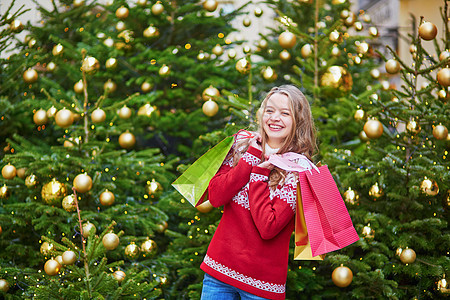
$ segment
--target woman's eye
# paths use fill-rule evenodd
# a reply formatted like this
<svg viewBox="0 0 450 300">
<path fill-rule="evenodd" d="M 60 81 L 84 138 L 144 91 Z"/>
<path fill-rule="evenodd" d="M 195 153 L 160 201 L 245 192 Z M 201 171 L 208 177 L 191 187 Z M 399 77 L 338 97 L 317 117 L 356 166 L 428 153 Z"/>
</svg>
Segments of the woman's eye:
<svg viewBox="0 0 450 300">
<path fill-rule="evenodd" d="M 290 114 L 286 112 L 283 112 L 282 115 L 287 116 L 291 115 Z"/>
</svg>

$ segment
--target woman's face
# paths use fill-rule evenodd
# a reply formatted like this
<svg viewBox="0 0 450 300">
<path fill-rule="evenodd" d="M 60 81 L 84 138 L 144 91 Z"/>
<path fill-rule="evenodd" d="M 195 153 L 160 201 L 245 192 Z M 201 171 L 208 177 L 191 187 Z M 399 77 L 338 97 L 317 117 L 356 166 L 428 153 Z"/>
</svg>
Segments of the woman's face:
<svg viewBox="0 0 450 300">
<path fill-rule="evenodd" d="M 270 96 L 267 102 L 267 104 L 263 113 L 263 129 L 268 137 L 268 143 L 270 147 L 275 148 L 280 148 L 283 144 L 285 140 L 289 135 L 292 131 L 293 123 L 293 118 L 291 110 L 289 105 L 289 101 L 288 97 L 284 94 L 279 93 L 275 93 Z"/>
</svg>

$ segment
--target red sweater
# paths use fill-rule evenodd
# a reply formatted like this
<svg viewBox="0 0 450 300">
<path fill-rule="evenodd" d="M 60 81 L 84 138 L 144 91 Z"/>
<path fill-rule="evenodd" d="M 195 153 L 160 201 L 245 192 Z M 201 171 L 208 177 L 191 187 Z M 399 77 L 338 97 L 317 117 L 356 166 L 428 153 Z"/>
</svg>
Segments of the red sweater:
<svg viewBox="0 0 450 300">
<path fill-rule="evenodd" d="M 283 184 L 274 189 L 268 188 L 269 169 L 258 167 L 262 153 L 256 148 L 250 147 L 234 168 L 231 159 L 225 160 L 218 172 L 209 183 L 208 192 L 210 202 L 215 207 L 225 206 L 222 218 L 209 246 L 207 253 L 200 268 L 210 275 L 223 282 L 264 298 L 275 299 L 285 299 L 285 290 L 288 265 L 289 243 L 294 227 L 294 218 L 296 202 L 296 189 L 298 178 L 296 172 L 288 173 Z"/>
</svg>

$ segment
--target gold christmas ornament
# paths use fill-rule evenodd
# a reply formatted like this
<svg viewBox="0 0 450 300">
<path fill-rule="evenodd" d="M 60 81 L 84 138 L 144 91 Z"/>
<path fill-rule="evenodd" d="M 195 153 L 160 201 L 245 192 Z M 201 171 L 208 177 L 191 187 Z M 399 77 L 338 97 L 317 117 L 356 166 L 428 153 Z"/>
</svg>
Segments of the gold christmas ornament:
<svg viewBox="0 0 450 300">
<path fill-rule="evenodd" d="M 39 126 L 42 125 L 46 124 L 48 120 L 47 111 L 43 110 L 44 109 L 39 109 L 34 113 L 33 120 L 35 124 Z"/>
<path fill-rule="evenodd" d="M 448 95 L 449 95 L 450 95 L 450 92 L 449 94 L 447 94 L 446 90 L 442 89 L 440 90 L 439 90 L 438 94 L 439 98 L 445 101 L 448 99 Z"/>
<path fill-rule="evenodd" d="M 120 19 L 124 19 L 128 17 L 129 15 L 129 9 L 127 7 L 123 6 L 122 6 L 118 8 L 115 13 L 118 18 Z"/>
<path fill-rule="evenodd" d="M 358 109 L 357 111 L 356 109 L 354 116 L 355 120 L 359 121 L 364 119 L 365 117 L 365 113 L 363 109 Z"/>
<path fill-rule="evenodd" d="M 73 181 L 73 185 L 77 192 L 81 193 L 85 193 L 89 191 L 92 187 L 92 180 L 90 176 L 88 174 L 84 173 L 85 174 L 80 174 L 75 177 Z"/>
<path fill-rule="evenodd" d="M 347 19 L 345 18 L 349 17 L 350 13 L 351 12 L 346 9 L 345 9 L 341 11 L 340 16 L 342 19 Z"/>
<path fill-rule="evenodd" d="M 380 83 L 382 87 L 382 89 L 386 91 L 390 89 L 390 85 L 389 81 L 385 80 L 381 80 L 383 81 L 380 81 Z"/>
<path fill-rule="evenodd" d="M 93 74 L 99 69 L 100 65 L 99 61 L 94 57 L 90 56 L 88 56 L 83 60 L 81 69 L 88 74 Z"/>
<path fill-rule="evenodd" d="M 276 80 L 277 79 L 277 75 L 273 69 L 269 66 L 268 67 L 264 69 L 263 74 L 263 78 L 268 81 L 271 82 Z"/>
<path fill-rule="evenodd" d="M 113 81 L 110 79 L 108 79 L 104 84 L 104 90 L 109 93 L 111 93 L 115 92 L 117 88 L 117 84 Z"/>
<path fill-rule="evenodd" d="M 151 25 L 145 29 L 143 33 L 144 37 L 149 38 L 154 38 L 159 36 L 160 34 L 158 28 L 152 25 Z"/>
<path fill-rule="evenodd" d="M 243 20 L 243 24 L 245 27 L 249 27 L 251 24 L 251 19 L 249 17 L 245 17 Z"/>
<path fill-rule="evenodd" d="M 363 28 L 363 24 L 359 21 L 355 22 L 353 26 L 355 27 L 356 31 L 362 31 L 364 27 Z"/>
<path fill-rule="evenodd" d="M 162 77 L 167 77 L 170 73 L 170 67 L 164 64 L 163 64 L 159 70 L 159 75 Z"/>
<path fill-rule="evenodd" d="M 85 1 L 84 3 L 84 0 L 74 0 L 73 2 L 73 6 L 75 7 L 79 7 L 84 5 Z"/>
<path fill-rule="evenodd" d="M 370 23 L 371 21 L 371 16 L 368 14 L 364 14 L 362 17 L 363 21 L 367 23 Z"/>
<path fill-rule="evenodd" d="M 413 119 L 410 119 L 406 125 L 406 129 L 412 133 L 415 134 L 419 133 L 421 130 L 421 128 L 420 123 Z"/>
<path fill-rule="evenodd" d="M 214 208 L 211 204 L 209 200 L 206 200 L 201 204 L 197 206 L 196 207 L 197 210 L 202 213 L 206 213 L 210 212 Z"/>
<path fill-rule="evenodd" d="M 447 50 L 445 50 L 441 52 L 439 56 L 439 59 L 441 62 L 449 58 L 450 56 L 450 52 Z"/>
<path fill-rule="evenodd" d="M 368 43 L 364 41 L 360 42 L 361 41 L 357 41 L 355 42 L 357 54 L 364 55 L 368 53 L 370 49 L 370 45 Z"/>
<path fill-rule="evenodd" d="M 118 270 L 113 273 L 113 277 L 119 282 L 117 283 L 121 283 L 124 280 L 126 276 L 125 272 L 121 271 L 122 270 Z"/>
<path fill-rule="evenodd" d="M 50 276 L 54 276 L 58 274 L 62 266 L 55 260 L 53 259 L 51 259 L 47 261 L 44 266 L 44 271 Z"/>
<path fill-rule="evenodd" d="M 433 23 L 429 22 L 423 22 L 419 27 L 419 35 L 422 39 L 427 40 L 427 41 L 432 40 L 436 37 L 437 33 L 437 28 Z"/>
<path fill-rule="evenodd" d="M 7 281 L 4 279 L 0 279 L 0 291 L 4 293 L 6 293 L 9 289 L 9 285 L 8 281 Z"/>
<path fill-rule="evenodd" d="M 433 135 L 436 139 L 440 140 L 444 140 L 447 139 L 448 134 L 448 130 L 444 125 L 440 124 L 436 126 L 434 126 L 433 131 Z"/>
<path fill-rule="evenodd" d="M 349 12 L 349 16 L 344 20 L 344 24 L 348 27 L 351 27 L 355 22 L 357 18 L 355 14 L 353 12 Z"/>
<path fill-rule="evenodd" d="M 82 234 L 84 238 L 88 238 L 91 232 L 94 234 L 96 233 L 96 226 L 88 221 L 82 225 Z"/>
<path fill-rule="evenodd" d="M 43 242 L 40 248 L 40 250 L 41 254 L 45 256 L 49 254 L 49 253 L 51 253 L 49 252 L 54 250 L 54 245 L 50 243 L 46 242 Z"/>
<path fill-rule="evenodd" d="M 330 66 L 322 76 L 320 82 L 321 86 L 333 89 L 341 93 L 345 93 L 351 90 L 353 83 L 351 75 L 346 69 L 340 66 Z"/>
<path fill-rule="evenodd" d="M 109 38 L 106 38 L 103 42 L 104 45 L 108 47 L 113 47 L 114 45 L 114 41 L 111 37 L 107 37 Z"/>
<path fill-rule="evenodd" d="M 366 134 L 368 138 L 373 139 L 380 138 L 383 133 L 383 126 L 381 122 L 375 119 L 371 119 L 367 121 L 364 126 L 363 129 Z"/>
<path fill-rule="evenodd" d="M 141 84 L 141 89 L 144 93 L 148 93 L 153 87 L 154 86 L 150 83 L 146 81 Z"/>
<path fill-rule="evenodd" d="M 378 30 L 377 28 L 372 26 L 371 28 L 370 26 L 368 30 L 370 35 L 374 37 L 378 37 L 379 33 L 378 34 Z"/>
<path fill-rule="evenodd" d="M 359 203 L 359 194 L 355 191 L 350 188 L 352 187 L 349 187 L 344 193 L 344 201 L 349 204 L 354 205 L 360 204 Z"/>
<path fill-rule="evenodd" d="M 234 59 L 236 56 L 236 50 L 234 49 L 229 49 L 227 52 L 227 54 L 230 59 Z"/>
<path fill-rule="evenodd" d="M 55 45 L 52 50 L 52 54 L 55 56 L 61 55 L 64 51 L 64 47 L 63 45 L 59 43 L 60 44 Z"/>
<path fill-rule="evenodd" d="M 84 89 L 84 84 L 82 80 L 80 79 L 79 81 L 75 83 L 74 88 L 74 90 L 75 92 L 80 94 L 83 93 Z"/>
<path fill-rule="evenodd" d="M 338 5 L 343 4 L 347 1 L 345 0 L 332 0 L 332 4 L 334 5 Z"/>
<path fill-rule="evenodd" d="M 49 183 L 44 184 L 41 190 L 41 196 L 44 202 L 49 205 L 59 206 L 61 204 L 61 200 L 67 195 L 67 191 L 66 186 L 62 183 L 53 178 L 52 181 L 48 182 Z"/>
<path fill-rule="evenodd" d="M 13 20 L 10 24 L 10 27 L 11 31 L 16 32 L 14 33 L 18 33 L 21 32 L 24 28 L 24 27 L 23 23 L 19 20 L 15 19 L 17 20 Z"/>
<path fill-rule="evenodd" d="M 105 234 L 102 240 L 102 243 L 104 247 L 108 250 L 113 250 L 117 248 L 120 242 L 119 238 L 117 235 L 117 234 L 111 232 L 106 234 Z"/>
<path fill-rule="evenodd" d="M 429 179 L 425 177 L 425 179 L 421 182 L 420 186 L 421 192 L 429 196 L 436 196 L 439 192 L 439 188 L 436 182 L 436 181 Z"/>
<path fill-rule="evenodd" d="M 100 108 L 96 108 L 91 114 L 91 119 L 93 123 L 100 123 L 105 121 L 106 117 L 106 113 Z"/>
<path fill-rule="evenodd" d="M 437 290 L 438 290 L 442 293 L 446 294 L 450 293 L 450 290 L 448 286 L 447 280 L 445 278 L 445 273 L 443 277 L 443 278 L 438 281 L 437 284 Z"/>
<path fill-rule="evenodd" d="M 207 0 L 203 2 L 203 6 L 206 11 L 211 12 L 215 11 L 218 5 L 218 2 L 215 0 Z"/>
<path fill-rule="evenodd" d="M 35 175 L 33 174 L 30 175 L 25 178 L 25 185 L 29 188 L 35 187 L 37 183 L 37 179 Z"/>
<path fill-rule="evenodd" d="M 219 107 L 217 103 L 215 101 L 211 100 L 207 100 L 202 106 L 202 110 L 205 115 L 209 117 L 212 117 L 218 113 Z"/>
<path fill-rule="evenodd" d="M 365 237 L 363 238 L 369 239 L 373 239 L 374 237 L 375 232 L 370 226 L 370 222 L 368 225 L 364 226 L 363 230 L 362 231 L 362 235 Z"/>
<path fill-rule="evenodd" d="M 296 37 L 292 32 L 286 31 L 282 33 L 281 33 L 278 39 L 280 46 L 286 49 L 290 49 L 294 47 L 296 43 Z"/>
<path fill-rule="evenodd" d="M 72 193 L 71 195 L 65 196 L 62 201 L 62 205 L 63 209 L 67 211 L 67 212 L 71 212 L 76 211 L 76 200 L 74 195 Z"/>
<path fill-rule="evenodd" d="M 305 44 L 301 49 L 301 54 L 303 58 L 305 58 L 309 57 L 312 53 L 313 52 L 312 50 L 312 46 L 309 44 Z"/>
<path fill-rule="evenodd" d="M 262 16 L 263 12 L 263 10 L 261 8 L 257 7 L 254 9 L 254 14 L 257 18 L 258 17 Z"/>
<path fill-rule="evenodd" d="M 218 44 L 217 44 L 213 47 L 212 52 L 212 53 L 216 55 L 217 56 L 219 56 L 223 54 L 223 48 Z"/>
<path fill-rule="evenodd" d="M 332 280 L 335 285 L 339 287 L 346 287 L 350 285 L 352 281 L 353 277 L 353 273 L 352 272 L 349 268 L 344 266 L 341 263 L 341 266 L 336 268 L 332 273 Z"/>
<path fill-rule="evenodd" d="M 333 57 L 337 57 L 340 56 L 341 51 L 340 50 L 337 46 L 333 46 L 333 48 L 331 50 L 331 54 Z"/>
<path fill-rule="evenodd" d="M 138 5 L 142 7 L 145 7 L 147 4 L 147 0 L 137 0 L 136 4 L 137 2 L 137 6 Z"/>
<path fill-rule="evenodd" d="M 24 167 L 22 168 L 17 169 L 17 175 L 19 178 L 24 179 L 26 178 L 26 174 L 27 168 Z"/>
<path fill-rule="evenodd" d="M 74 264 L 77 260 L 77 256 L 76 253 L 70 250 L 66 250 L 62 255 L 62 259 L 64 264 L 66 265 L 70 265 Z"/>
<path fill-rule="evenodd" d="M 79 140 L 80 142 L 79 138 L 75 138 L 71 137 L 67 140 L 65 140 L 63 146 L 66 147 L 70 147 L 68 148 L 75 146 L 75 145 L 79 145 Z"/>
<path fill-rule="evenodd" d="M 0 199 L 4 199 L 8 198 L 10 193 L 9 189 L 6 185 L 5 183 L 1 188 L 0 186 Z"/>
<path fill-rule="evenodd" d="M 125 247 L 125 255 L 130 258 L 134 258 L 138 256 L 139 254 L 139 247 L 133 242 L 131 243 Z"/>
<path fill-rule="evenodd" d="M 164 10 L 164 7 L 160 1 L 159 1 L 153 5 L 151 9 L 153 15 L 157 15 L 155 16 L 162 14 Z"/>
<path fill-rule="evenodd" d="M 16 175 L 17 170 L 16 170 L 15 166 L 14 166 L 9 163 L 3 167 L 2 170 L 2 176 L 6 179 L 13 179 Z"/>
<path fill-rule="evenodd" d="M 65 108 L 62 108 L 64 109 L 58 111 L 55 116 L 55 122 L 58 126 L 62 128 L 66 128 L 73 124 L 74 120 L 74 116 L 72 112 L 69 110 Z"/>
<path fill-rule="evenodd" d="M 129 149 L 133 148 L 136 142 L 135 136 L 131 133 L 127 131 L 128 132 L 122 133 L 119 137 L 119 144 L 122 148 Z"/>
<path fill-rule="evenodd" d="M 152 106 L 148 103 L 140 107 L 137 113 L 138 116 L 142 116 L 149 117 L 155 113 L 158 114 L 157 108 L 156 106 Z"/>
<path fill-rule="evenodd" d="M 383 189 L 379 186 L 377 182 L 369 189 L 369 196 L 371 196 L 375 200 L 383 196 L 384 194 L 384 193 Z"/>
<path fill-rule="evenodd" d="M 385 68 L 387 72 L 391 74 L 395 74 L 399 72 L 400 68 L 400 65 L 398 61 L 394 59 L 389 59 L 385 64 Z"/>
<path fill-rule="evenodd" d="M 30 84 L 36 82 L 38 78 L 38 74 L 36 70 L 29 68 L 23 74 L 23 79 L 25 83 L 29 83 Z"/>
<path fill-rule="evenodd" d="M 211 100 L 215 99 L 216 97 L 220 97 L 220 91 L 216 88 L 211 85 L 209 87 L 203 90 L 202 94 L 202 98 L 204 101 Z"/>
<path fill-rule="evenodd" d="M 414 250 L 407 247 L 401 252 L 400 256 L 400 260 L 405 264 L 409 264 L 413 263 L 416 259 L 416 254 Z"/>
<path fill-rule="evenodd" d="M 152 198 L 157 197 L 159 197 L 163 190 L 161 184 L 154 179 L 151 180 L 153 181 L 147 181 L 146 190 L 146 191 Z"/>
<path fill-rule="evenodd" d="M 450 86 L 450 68 L 445 67 L 438 71 L 437 75 L 437 79 L 439 83 L 440 84 L 445 87 L 446 87 Z"/>
<path fill-rule="evenodd" d="M 46 70 L 49 72 L 53 72 L 56 68 L 56 64 L 53 62 L 49 62 L 47 65 Z"/>
<path fill-rule="evenodd" d="M 59 255 L 55 257 L 55 259 L 62 267 L 64 264 L 62 258 L 62 257 L 63 256 Z"/>
<path fill-rule="evenodd" d="M 371 74 L 372 78 L 377 79 L 380 77 L 381 73 L 378 69 L 372 69 L 370 72 L 370 76 Z"/>
<path fill-rule="evenodd" d="M 99 197 L 100 203 L 104 206 L 109 206 L 113 204 L 114 204 L 115 198 L 114 194 L 108 190 L 105 190 L 105 191 L 101 193 Z"/>
<path fill-rule="evenodd" d="M 117 67 L 118 63 L 116 58 L 110 58 L 106 61 L 105 66 L 108 69 L 115 69 Z"/>
<path fill-rule="evenodd" d="M 341 34 L 336 30 L 332 31 L 329 35 L 329 40 L 333 42 L 337 42 L 341 41 Z"/>
<path fill-rule="evenodd" d="M 291 55 L 288 51 L 284 49 L 284 50 L 280 52 L 279 57 L 281 60 L 286 61 L 290 60 L 291 59 Z"/>
<path fill-rule="evenodd" d="M 147 240 L 141 244 L 141 249 L 140 249 L 142 253 L 149 255 L 153 254 L 156 252 L 157 246 L 156 242 L 150 239 Z"/>
<path fill-rule="evenodd" d="M 29 48 L 33 48 L 36 44 L 37 43 L 36 39 L 32 38 L 28 41 L 28 44 Z"/>
<path fill-rule="evenodd" d="M 239 73 L 244 74 L 244 75 L 249 73 L 251 68 L 251 64 L 250 63 L 246 58 L 243 58 L 237 61 L 235 66 Z"/>
<path fill-rule="evenodd" d="M 128 107 L 124 105 L 123 107 L 118 110 L 118 114 L 121 119 L 126 119 L 130 118 L 132 114 L 132 110 Z"/>
<path fill-rule="evenodd" d="M 266 49 L 268 45 L 268 41 L 266 39 L 262 39 L 260 40 L 259 40 L 258 44 L 259 48 L 264 49 Z"/>
</svg>

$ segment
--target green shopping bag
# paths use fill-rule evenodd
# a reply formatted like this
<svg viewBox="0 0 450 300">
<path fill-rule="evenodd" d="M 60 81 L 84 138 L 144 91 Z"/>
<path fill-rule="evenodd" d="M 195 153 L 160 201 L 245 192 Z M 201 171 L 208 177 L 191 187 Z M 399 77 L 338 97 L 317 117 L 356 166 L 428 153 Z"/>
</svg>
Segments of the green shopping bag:
<svg viewBox="0 0 450 300">
<path fill-rule="evenodd" d="M 197 160 L 181 175 L 172 183 L 172 186 L 190 202 L 194 207 L 201 204 L 201 200 L 206 191 L 210 181 L 217 172 L 225 159 L 234 142 L 234 136 L 229 136 L 216 145 Z"/>
</svg>

